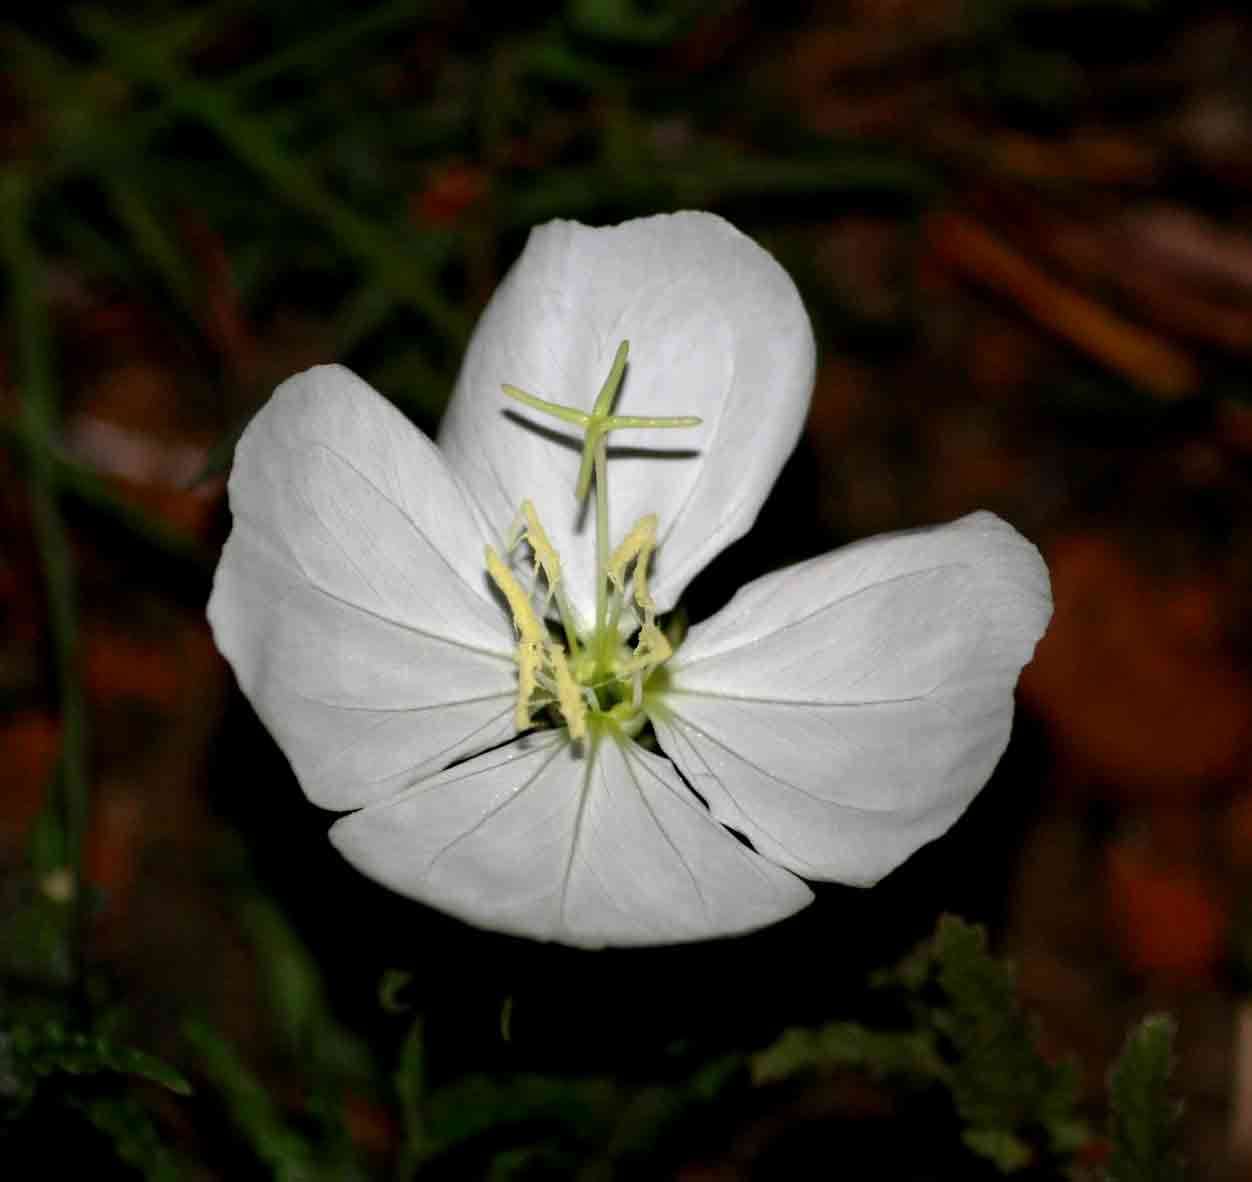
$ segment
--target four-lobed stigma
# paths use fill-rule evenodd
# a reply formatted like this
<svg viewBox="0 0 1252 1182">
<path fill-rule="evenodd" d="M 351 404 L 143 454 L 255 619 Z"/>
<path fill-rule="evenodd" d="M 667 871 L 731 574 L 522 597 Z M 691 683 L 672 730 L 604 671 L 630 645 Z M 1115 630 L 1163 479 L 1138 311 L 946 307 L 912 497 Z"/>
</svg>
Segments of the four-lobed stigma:
<svg viewBox="0 0 1252 1182">
<path fill-rule="evenodd" d="M 616 352 L 613 364 L 590 413 L 539 398 L 506 384 L 503 392 L 526 405 L 577 427 L 585 436 L 575 497 L 585 498 L 594 478 L 596 501 L 596 617 L 591 629 L 581 628 L 565 595 L 561 562 L 530 500 L 523 501 L 507 539 L 510 552 L 524 542 L 532 553 L 534 582 L 531 592 L 524 590 L 508 562 L 490 545 L 486 550 L 486 570 L 506 601 L 516 629 L 518 681 L 515 722 L 518 731 L 533 726 L 536 712 L 544 710 L 576 740 L 585 738 L 589 726 L 610 722 L 630 736 L 638 733 L 644 725 L 643 692 L 649 678 L 674 654 L 671 641 L 656 623 L 656 606 L 648 586 L 649 565 L 657 545 L 657 518 L 653 513 L 639 519 L 610 554 L 607 506 L 607 435 L 618 428 L 668 428 L 697 426 L 702 420 L 693 416 L 648 417 L 611 415 L 611 409 L 624 377 L 629 345 L 623 340 Z M 564 642 L 545 621 L 555 603 Z M 532 600 L 541 580 L 547 587 L 538 612 Z M 633 647 L 622 640 L 634 633 Z"/>
</svg>

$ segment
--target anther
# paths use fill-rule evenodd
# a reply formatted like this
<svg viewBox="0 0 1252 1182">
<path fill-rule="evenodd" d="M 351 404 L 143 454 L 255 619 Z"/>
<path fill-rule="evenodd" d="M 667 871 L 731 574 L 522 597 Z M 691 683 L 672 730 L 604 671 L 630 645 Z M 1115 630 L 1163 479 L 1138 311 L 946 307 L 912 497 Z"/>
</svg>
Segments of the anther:
<svg viewBox="0 0 1252 1182">
<path fill-rule="evenodd" d="M 647 580 L 650 557 L 654 551 L 655 537 L 655 518 L 653 518 L 653 531 L 652 544 L 641 551 L 635 566 L 633 582 L 635 602 L 644 613 L 645 627 L 655 631 L 655 620 L 656 606 L 649 589 Z"/>
<path fill-rule="evenodd" d="M 534 569 L 537 574 L 542 569 L 547 585 L 547 594 L 545 600 L 545 608 L 560 585 L 562 577 L 562 571 L 559 557 L 540 521 L 531 500 L 524 500 L 521 507 L 521 512 L 525 522 L 525 537 L 532 550 L 534 561 Z"/>
<path fill-rule="evenodd" d="M 673 649 L 665 635 L 654 623 L 647 621 L 642 625 L 633 655 L 621 665 L 619 671 L 623 676 L 647 672 L 662 664 L 673 655 Z"/>
<path fill-rule="evenodd" d="M 542 661 L 542 651 L 538 644 L 523 641 L 518 647 L 518 694 L 515 706 L 515 726 L 518 731 L 528 729 L 531 724 L 531 701 L 533 693 L 539 688 L 539 677 Z"/>
<path fill-rule="evenodd" d="M 487 546 L 485 553 L 488 573 L 506 599 L 522 642 L 530 644 L 543 644 L 546 634 L 535 613 L 526 594 L 509 568 L 500 558 L 492 546 Z"/>
<path fill-rule="evenodd" d="M 638 521 L 615 550 L 609 560 L 607 574 L 609 579 L 619 591 L 624 590 L 626 568 L 642 556 L 646 571 L 646 555 L 655 545 L 657 522 L 657 515 L 649 514 Z"/>
<path fill-rule="evenodd" d="M 558 646 L 550 644 L 548 648 L 548 658 L 556 677 L 556 685 L 559 707 L 567 725 L 571 738 L 582 739 L 586 733 L 586 706 L 579 686 L 572 674 L 564 651 Z"/>
</svg>

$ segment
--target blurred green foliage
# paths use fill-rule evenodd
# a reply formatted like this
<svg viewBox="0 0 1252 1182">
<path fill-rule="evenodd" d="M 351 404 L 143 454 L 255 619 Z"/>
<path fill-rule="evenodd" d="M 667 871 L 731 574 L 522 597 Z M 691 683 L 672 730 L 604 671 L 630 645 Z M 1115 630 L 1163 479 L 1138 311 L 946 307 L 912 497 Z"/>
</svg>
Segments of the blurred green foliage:
<svg viewBox="0 0 1252 1182">
<path fill-rule="evenodd" d="M 1111 1112 L 1110 1127 L 1112 1154 L 1107 1167 L 1107 1182 L 1180 1182 L 1185 1174 L 1177 1145 L 1180 1104 L 1170 1096 L 1169 1082 L 1174 1063 L 1173 1047 L 1176 1025 L 1168 1016 L 1156 1015 L 1148 1017 L 1130 1034 L 1110 1077 Z"/>
<path fill-rule="evenodd" d="M 460 1074 L 432 1087 L 426 1076 L 423 1021 L 418 1014 L 399 1050 L 389 1088 L 363 1055 L 330 1062 L 319 1037 L 301 1057 L 305 1095 L 281 1101 L 229 1040 L 201 1019 L 186 1021 L 183 1054 L 197 1091 L 191 1102 L 221 1110 L 243 1160 L 282 1180 L 379 1178 L 382 1164 L 350 1132 L 345 1086 L 375 1088 L 398 1116 L 399 1128 L 389 1172 L 397 1180 L 452 1176 L 498 1178 L 555 1176 L 600 1179 L 636 1176 L 676 1132 L 728 1103 L 741 1110 L 751 1096 L 833 1075 L 877 1081 L 940 1117 L 915 1128 L 919 1156 L 956 1160 L 957 1136 L 971 1154 L 964 1167 L 973 1178 L 975 1158 L 1008 1175 L 1030 1168 L 1033 1176 L 1058 1177 L 1071 1173 L 1090 1136 L 1077 1111 L 1072 1068 L 1042 1059 L 1031 1027 L 1014 999 L 1012 973 L 988 955 L 982 930 L 945 916 L 932 939 L 904 964 L 875 976 L 874 989 L 895 997 L 903 1022 L 876 1027 L 845 1020 L 814 1029 L 789 1029 L 757 1052 L 721 1054 L 666 1082 L 528 1072 Z M 193 1093 L 180 1071 L 104 1035 L 73 1032 L 58 1020 L 10 1023 L 0 1045 L 0 1098 L 6 1123 L 17 1122 L 43 1088 L 60 1111 L 79 1111 L 113 1142 L 117 1155 L 150 1178 L 168 1178 L 180 1151 L 163 1143 L 158 1115 L 132 1090 L 56 1086 L 56 1078 L 115 1074 L 148 1080 L 186 1098 Z M 1167 1090 L 1173 1026 L 1155 1017 L 1134 1032 L 1111 1077 L 1112 1099 L 1110 1182 L 1161 1182 L 1182 1177 L 1174 1151 L 1176 1107 Z M 269 915 L 257 949 L 263 958 L 297 962 L 277 970 L 288 979 L 303 977 L 307 954 L 277 916 Z M 306 1015 L 305 1035 L 334 1028 L 318 1001 L 303 996 L 291 1008 Z M 318 986 L 306 979 L 294 985 L 301 995 Z"/>
<path fill-rule="evenodd" d="M 792 1030 L 753 1059 L 753 1076 L 759 1082 L 775 1081 L 814 1067 L 858 1068 L 917 1087 L 941 1086 L 948 1094 L 963 1127 L 962 1138 L 971 1150 L 1007 1174 L 1048 1159 L 1055 1168 L 1086 1143 L 1090 1135 L 1077 1111 L 1077 1077 L 1072 1063 L 1049 1064 L 1036 1049 L 1037 1030 L 1020 1009 L 1012 973 L 988 954 L 984 932 L 953 917 L 942 918 L 934 937 L 893 970 L 875 976 L 878 989 L 902 991 L 912 1020 L 907 1029 L 878 1031 L 850 1022 L 837 1022 L 815 1030 Z"/>
<path fill-rule="evenodd" d="M 48 1020 L 38 1025 L 17 1025 L 5 1043 L 7 1091 L 11 1099 L 21 1103 L 29 1100 L 38 1081 L 57 1073 L 75 1076 L 105 1072 L 136 1076 L 159 1084 L 180 1095 L 190 1095 L 191 1087 L 178 1072 L 150 1055 L 115 1043 L 103 1034 L 90 1035 L 69 1031 L 57 1020 Z"/>
</svg>

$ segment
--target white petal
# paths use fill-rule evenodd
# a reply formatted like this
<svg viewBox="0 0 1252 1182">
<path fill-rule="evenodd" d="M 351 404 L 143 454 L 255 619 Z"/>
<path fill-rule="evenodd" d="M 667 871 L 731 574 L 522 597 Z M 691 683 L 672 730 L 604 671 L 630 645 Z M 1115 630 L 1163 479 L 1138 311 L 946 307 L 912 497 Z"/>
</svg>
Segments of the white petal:
<svg viewBox="0 0 1252 1182">
<path fill-rule="evenodd" d="M 1051 614 L 1048 573 L 1036 549 L 1009 526 L 989 513 L 976 513 L 946 526 L 877 538 L 767 576 L 743 588 L 720 614 L 692 630 L 670 667 L 671 687 L 651 713 L 661 745 L 723 823 L 745 834 L 761 854 L 810 878 L 870 885 L 951 825 L 986 781 L 1008 742 L 1015 684 Z"/>
<path fill-rule="evenodd" d="M 814 377 L 814 346 L 809 321 L 792 280 L 771 256 L 728 223 L 712 214 L 685 211 L 596 229 L 570 222 L 551 222 L 533 231 L 523 253 L 494 295 L 474 334 L 440 433 L 440 445 L 496 530 L 506 530 L 523 498 L 531 498 L 566 567 L 574 607 L 588 623 L 594 608 L 594 515 L 575 504 L 574 490 L 581 440 L 561 423 L 505 399 L 499 388 L 505 382 L 549 400 L 590 410 L 621 340 L 630 340 L 630 363 L 615 409 L 623 415 L 700 415 L 704 423 L 695 429 L 620 431 L 611 436 L 608 481 L 612 544 L 648 512 L 659 514 L 661 546 L 654 566 L 652 590 L 661 611 L 671 608 L 695 572 L 748 529 L 801 431 Z"/>
<path fill-rule="evenodd" d="M 584 947 L 661 944 L 740 933 L 775 922 L 807 904 L 813 896 L 801 881 L 753 853 L 712 820 L 666 762 L 627 740 L 601 739 L 591 758 L 561 730 L 536 733 L 448 770 L 398 797 L 343 818 L 331 828 L 331 840 L 355 867 L 387 887 L 485 928 Z"/>
<path fill-rule="evenodd" d="M 347 809 L 375 801 L 460 758 L 512 736 L 512 706 L 516 685 L 509 618 L 488 592 L 483 564 L 483 533 L 469 502 L 430 441 L 366 384 L 341 367 L 325 365 L 282 383 L 239 440 L 229 487 L 234 526 L 217 571 L 208 611 L 217 645 L 233 666 L 241 687 L 288 757 L 307 795 L 325 808 Z"/>
</svg>

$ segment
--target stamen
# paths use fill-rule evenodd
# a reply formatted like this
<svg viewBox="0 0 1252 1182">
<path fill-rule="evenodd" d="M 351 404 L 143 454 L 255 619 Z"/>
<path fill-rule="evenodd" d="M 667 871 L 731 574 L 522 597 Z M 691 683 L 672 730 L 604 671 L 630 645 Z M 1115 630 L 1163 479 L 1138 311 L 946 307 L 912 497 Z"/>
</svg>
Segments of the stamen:
<svg viewBox="0 0 1252 1182">
<path fill-rule="evenodd" d="M 641 642 L 646 648 L 650 662 L 654 667 L 667 661 L 673 654 L 673 649 L 666 635 L 653 624 L 646 624 L 641 633 Z"/>
<path fill-rule="evenodd" d="M 522 643 L 542 645 L 546 638 L 546 634 L 535 613 L 526 594 L 509 568 L 500 558 L 492 546 L 487 546 L 485 552 L 488 573 L 506 599 Z"/>
<path fill-rule="evenodd" d="M 578 631 L 575 617 L 566 598 L 562 584 L 563 575 L 559 556 L 542 525 L 532 502 L 528 499 L 523 502 L 509 535 L 510 550 L 524 538 L 531 547 L 537 585 L 538 575 L 542 571 L 547 587 L 542 609 L 546 613 L 552 601 L 556 601 L 569 652 L 575 656 L 579 653 Z"/>
<path fill-rule="evenodd" d="M 655 516 L 653 519 L 652 544 L 641 551 L 635 566 L 633 583 L 635 601 L 644 613 L 645 627 L 655 631 L 655 620 L 656 606 L 647 583 L 649 560 L 655 548 Z"/>
<path fill-rule="evenodd" d="M 624 591 L 626 570 L 629 565 L 652 550 L 655 545 L 657 522 L 657 516 L 650 514 L 640 519 L 614 551 L 608 562 L 606 573 L 608 578 L 619 591 Z M 644 559 L 646 572 L 646 556 Z"/>
<path fill-rule="evenodd" d="M 619 667 L 618 673 L 622 675 L 647 672 L 662 664 L 673 655 L 673 649 L 663 632 L 652 622 L 644 622 L 633 655 Z"/>
<path fill-rule="evenodd" d="M 506 599 L 519 635 L 516 658 L 518 665 L 518 695 L 515 705 L 514 724 L 519 731 L 528 729 L 531 724 L 531 697 L 539 686 L 542 672 L 546 634 L 533 609 L 528 597 L 511 571 L 489 545 L 486 549 L 486 562 L 488 573 Z"/>
<path fill-rule="evenodd" d="M 542 569 L 548 588 L 545 600 L 545 610 L 553 595 L 557 592 L 562 580 L 562 571 L 559 557 L 540 522 L 531 500 L 524 500 L 520 509 L 525 521 L 525 536 L 532 550 L 536 575 Z"/>
<path fill-rule="evenodd" d="M 560 710 L 565 720 L 571 737 L 575 739 L 582 739 L 586 733 L 586 718 L 587 706 L 583 699 L 579 685 L 572 675 L 565 653 L 559 646 L 551 644 L 548 647 L 548 658 L 556 677 L 556 687 Z"/>
<path fill-rule="evenodd" d="M 539 687 L 539 675 L 542 662 L 542 651 L 539 645 L 522 641 L 518 647 L 518 695 L 515 707 L 515 726 L 519 731 L 527 729 L 531 726 L 532 696 Z"/>
<path fill-rule="evenodd" d="M 655 624 L 656 606 L 648 585 L 649 561 L 655 549 L 657 519 L 654 514 L 641 519 L 618 549 L 609 568 L 610 579 L 621 589 L 626 567 L 633 560 L 633 597 L 642 614 L 642 622 L 634 653 L 619 669 L 621 676 L 634 676 L 633 696 L 637 706 L 642 697 L 642 679 L 649 672 L 672 656 L 673 650 L 668 639 Z"/>
</svg>

